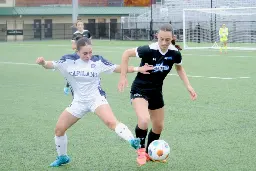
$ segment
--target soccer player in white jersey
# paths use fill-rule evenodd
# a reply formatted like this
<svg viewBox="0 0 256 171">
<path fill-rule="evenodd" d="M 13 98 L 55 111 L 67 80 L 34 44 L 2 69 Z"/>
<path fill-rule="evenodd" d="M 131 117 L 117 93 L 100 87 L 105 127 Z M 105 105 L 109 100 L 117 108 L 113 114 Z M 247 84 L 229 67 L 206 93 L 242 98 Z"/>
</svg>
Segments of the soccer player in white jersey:
<svg viewBox="0 0 256 171">
<path fill-rule="evenodd" d="M 71 60 L 67 57 L 66 60 L 52 61 L 45 61 L 44 57 L 39 57 L 36 61 L 37 64 L 42 65 L 46 69 L 54 69 L 59 70 L 72 86 L 74 93 L 74 97 L 71 105 L 62 112 L 57 122 L 55 130 L 55 141 L 58 158 L 49 166 L 57 167 L 70 161 L 70 159 L 67 153 L 67 139 L 66 130 L 74 124 L 88 112 L 95 112 L 98 116 L 110 129 L 115 131 L 120 137 L 126 140 L 137 150 L 140 146 L 140 139 L 135 138 L 127 126 L 117 120 L 112 111 L 105 96 L 105 92 L 101 88 L 99 75 L 102 73 L 110 73 L 115 72 L 120 73 L 121 69 L 120 66 L 110 63 L 101 56 L 96 55 L 92 55 L 92 47 L 90 39 L 86 38 L 82 38 L 77 41 L 77 53 L 81 58 L 77 60 Z M 141 67 L 129 67 L 127 72 L 140 72 L 144 74 L 148 74 L 148 71 L 153 69 L 152 66 L 145 65 Z"/>
<path fill-rule="evenodd" d="M 196 100 L 197 95 L 190 83 L 187 76 L 185 71 L 182 65 L 182 57 L 180 52 L 171 44 L 173 33 L 173 27 L 169 24 L 163 24 L 159 30 L 158 35 L 158 42 L 154 43 L 150 45 L 141 46 L 133 49 L 128 49 L 124 52 L 122 57 L 121 72 L 120 80 L 118 85 L 119 91 L 123 91 L 124 88 L 127 83 L 126 72 L 127 74 L 128 62 L 130 57 L 137 57 L 141 58 L 140 67 L 147 63 L 154 66 L 154 70 L 150 71 L 150 75 L 143 75 L 138 73 L 131 87 L 131 94 L 130 98 L 138 119 L 138 123 L 135 129 L 136 137 L 141 138 L 141 148 L 137 150 L 138 155 L 137 158 L 137 162 L 140 166 L 146 164 L 146 161 L 151 159 L 147 156 L 149 144 L 155 140 L 159 139 L 164 125 L 164 104 L 163 95 L 162 91 L 163 83 L 167 75 L 171 70 L 174 65 L 179 76 L 183 82 L 189 93 L 192 100 Z M 149 132 L 147 143 L 147 146 L 145 142 L 148 132 L 148 128 L 150 120 L 152 124 L 152 128 Z"/>
<path fill-rule="evenodd" d="M 84 25 L 84 23 L 80 20 L 78 21 L 77 21 L 75 26 L 76 26 L 77 29 L 78 30 L 73 33 L 71 42 L 72 44 L 72 49 L 76 51 L 76 41 L 81 38 L 84 37 L 90 38 L 91 40 L 91 33 L 87 30 L 85 30 Z M 69 93 L 69 91 L 70 89 L 73 97 L 73 92 L 72 88 L 69 84 L 68 82 L 64 88 L 64 92 L 67 96 Z"/>
</svg>

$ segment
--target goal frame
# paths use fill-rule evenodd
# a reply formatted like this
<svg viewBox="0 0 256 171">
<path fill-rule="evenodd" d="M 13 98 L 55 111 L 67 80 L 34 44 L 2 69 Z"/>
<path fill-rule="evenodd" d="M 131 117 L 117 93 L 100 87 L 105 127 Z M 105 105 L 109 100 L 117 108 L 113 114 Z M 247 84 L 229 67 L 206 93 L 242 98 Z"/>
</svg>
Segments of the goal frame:
<svg viewBox="0 0 256 171">
<path fill-rule="evenodd" d="M 228 10 L 238 10 L 255 9 L 256 11 L 256 7 L 242 7 L 230 8 L 224 7 L 226 8 L 187 8 L 183 9 L 183 48 L 186 49 L 215 49 L 219 48 L 218 43 L 215 41 L 212 45 L 211 47 L 188 47 L 186 43 L 186 12 L 189 11 L 197 11 L 201 12 L 208 11 L 215 11 Z M 255 48 L 245 47 L 242 48 L 238 47 L 229 47 L 229 49 L 246 50 L 256 50 L 256 46 Z M 215 14 L 214 12 L 212 13 Z"/>
</svg>

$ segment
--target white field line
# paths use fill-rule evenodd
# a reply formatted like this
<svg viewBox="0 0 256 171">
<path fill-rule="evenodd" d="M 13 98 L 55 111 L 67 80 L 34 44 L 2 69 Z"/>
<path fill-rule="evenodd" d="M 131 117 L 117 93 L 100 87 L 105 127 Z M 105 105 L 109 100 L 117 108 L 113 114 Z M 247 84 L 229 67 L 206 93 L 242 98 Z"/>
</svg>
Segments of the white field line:
<svg viewBox="0 0 256 171">
<path fill-rule="evenodd" d="M 9 62 L 0 62 L 0 64 L 5 64 L 18 65 L 37 65 L 37 64 L 23 63 Z"/>
<path fill-rule="evenodd" d="M 208 77 L 209 76 L 194 75 L 187 75 L 188 77 L 195 78 L 202 78 L 217 79 L 226 80 L 241 79 L 248 79 L 251 78 L 246 76 L 240 77 L 216 77 L 212 76 Z M 24 65 L 35 66 L 38 64 L 24 63 L 8 62 L 0 61 L 0 64 L 15 65 Z M 167 74 L 170 76 L 179 76 L 176 74 Z"/>
<path fill-rule="evenodd" d="M 216 57 L 221 56 L 222 58 L 222 55 L 216 54 L 217 55 L 213 54 L 204 54 L 198 55 L 186 53 L 182 53 L 183 56 L 198 56 L 202 57 L 206 56 L 211 57 Z M 49 47 L 70 47 L 72 46 L 67 44 L 68 45 L 59 44 L 61 45 L 55 44 L 37 44 L 36 46 L 43 45 L 45 45 Z M 12 46 L 21 47 L 35 47 L 35 45 L 36 44 L 14 44 L 16 43 L 12 44 Z M 249 55 L 245 56 L 244 55 L 242 56 L 228 56 L 228 58 L 247 58 L 256 57 L 256 55 L 251 55 L 253 56 Z M 107 52 L 112 53 L 117 51 L 115 50 L 94 50 L 97 52 Z M 109 49 L 111 47 L 105 46 L 100 46 L 94 45 L 95 48 Z M 129 47 L 123 46 L 125 47 L 115 47 L 115 49 L 120 49 L 124 50 L 128 48 L 132 48 L 133 47 Z M 70 49 L 72 48 L 68 49 L 70 51 L 72 50 Z"/>
</svg>

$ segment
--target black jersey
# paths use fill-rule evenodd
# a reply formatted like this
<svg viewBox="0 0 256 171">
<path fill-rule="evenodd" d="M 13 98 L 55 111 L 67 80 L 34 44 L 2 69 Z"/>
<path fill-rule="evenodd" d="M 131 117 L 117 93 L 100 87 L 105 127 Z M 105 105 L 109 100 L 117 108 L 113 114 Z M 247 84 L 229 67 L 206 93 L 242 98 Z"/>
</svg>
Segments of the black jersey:
<svg viewBox="0 0 256 171">
<path fill-rule="evenodd" d="M 179 51 L 172 45 L 170 45 L 167 52 L 163 53 L 160 49 L 158 42 L 157 42 L 150 45 L 141 46 L 136 49 L 136 55 L 141 58 L 141 61 L 140 66 L 144 66 L 146 62 L 147 63 L 154 66 L 154 70 L 150 71 L 150 74 L 146 74 L 138 73 L 133 83 L 132 87 L 132 91 L 134 91 L 144 93 L 152 93 L 162 91 L 162 88 L 163 82 L 168 73 L 171 71 L 173 64 L 180 65 L 182 62 L 182 57 Z"/>
<path fill-rule="evenodd" d="M 87 38 L 91 38 L 91 35 L 89 31 L 87 30 L 83 30 L 82 32 L 78 31 L 74 32 L 73 35 L 72 40 L 78 41 L 77 40 L 77 38 L 86 37 Z"/>
</svg>

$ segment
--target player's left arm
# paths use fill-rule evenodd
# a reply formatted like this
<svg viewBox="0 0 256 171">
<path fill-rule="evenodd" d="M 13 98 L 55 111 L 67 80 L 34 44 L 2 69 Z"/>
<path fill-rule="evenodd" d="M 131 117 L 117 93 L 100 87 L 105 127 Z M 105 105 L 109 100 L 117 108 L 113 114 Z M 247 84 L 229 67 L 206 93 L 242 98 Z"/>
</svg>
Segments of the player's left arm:
<svg viewBox="0 0 256 171">
<path fill-rule="evenodd" d="M 223 29 L 221 27 L 219 30 L 219 34 L 220 38 L 223 38 L 225 36 L 223 32 Z"/>
<path fill-rule="evenodd" d="M 180 52 L 177 52 L 177 55 L 175 59 L 175 68 L 180 78 L 183 82 L 185 86 L 189 92 L 192 100 L 195 100 L 197 98 L 197 94 L 196 93 L 191 85 L 186 73 L 182 65 L 182 58 Z"/>
<path fill-rule="evenodd" d="M 184 83 L 185 87 L 187 88 L 191 87 L 191 85 L 188 78 L 186 73 L 182 65 L 176 64 L 175 63 L 175 68 L 179 76 Z"/>
</svg>

